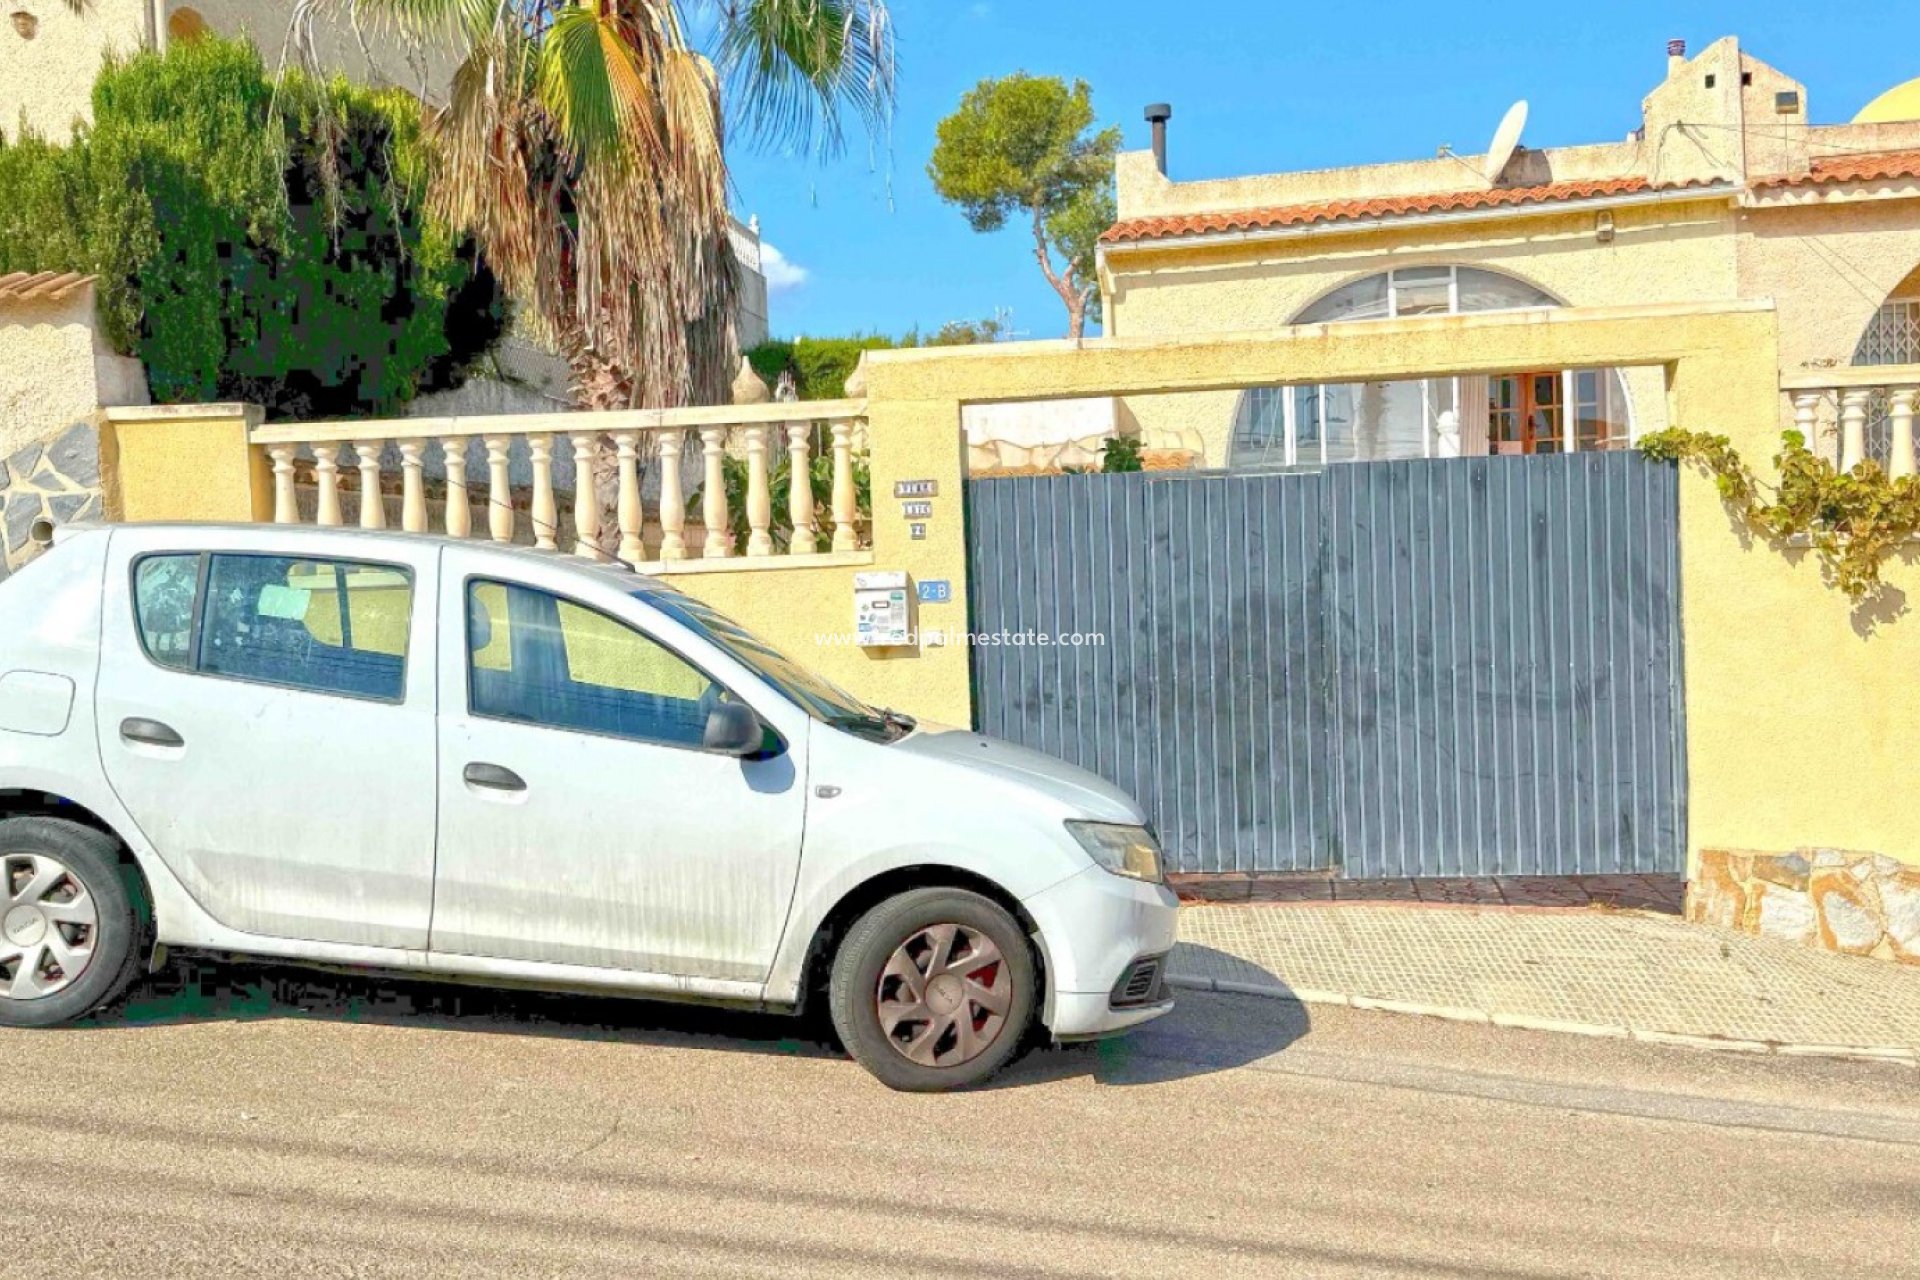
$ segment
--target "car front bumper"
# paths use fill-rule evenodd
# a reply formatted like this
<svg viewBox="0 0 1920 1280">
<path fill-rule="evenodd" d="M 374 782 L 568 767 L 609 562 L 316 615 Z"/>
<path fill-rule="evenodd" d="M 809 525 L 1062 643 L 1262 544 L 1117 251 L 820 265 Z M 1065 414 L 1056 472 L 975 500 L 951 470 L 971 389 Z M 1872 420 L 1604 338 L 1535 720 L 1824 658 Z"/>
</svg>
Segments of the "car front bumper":
<svg viewBox="0 0 1920 1280">
<path fill-rule="evenodd" d="M 1140 961 L 1169 956 L 1177 940 L 1179 901 L 1168 888 L 1119 876 L 1094 865 L 1023 902 L 1036 924 L 1046 960 L 1049 988 L 1044 1019 L 1056 1039 L 1082 1039 L 1112 1034 L 1165 1014 L 1174 1006 L 1164 987 L 1165 961 L 1152 988 L 1130 999 L 1116 988 Z"/>
</svg>

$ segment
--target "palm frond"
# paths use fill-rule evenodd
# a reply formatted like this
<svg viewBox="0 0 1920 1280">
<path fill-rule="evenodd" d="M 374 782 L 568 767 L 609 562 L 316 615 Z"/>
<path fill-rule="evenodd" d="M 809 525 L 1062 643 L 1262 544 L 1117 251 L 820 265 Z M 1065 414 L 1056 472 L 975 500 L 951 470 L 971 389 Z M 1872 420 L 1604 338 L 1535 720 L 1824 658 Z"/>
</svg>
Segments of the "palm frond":
<svg viewBox="0 0 1920 1280">
<path fill-rule="evenodd" d="M 661 141 L 655 125 L 660 109 L 655 86 L 643 63 L 657 60 L 662 54 L 657 36 L 650 38 L 641 27 L 595 5 L 568 5 L 555 15 L 543 34 L 537 62 L 538 92 L 564 146 L 578 159 L 622 162 L 642 153 L 657 153 Z"/>
<path fill-rule="evenodd" d="M 895 93 L 895 59 L 892 21 L 885 0 L 746 0 L 725 6 L 720 14 L 719 65 L 730 95 L 731 108 L 745 135 L 760 143 L 800 145 L 826 156 L 840 151 L 844 141 L 842 113 L 850 110 L 872 134 L 882 132 L 893 108 Z"/>
</svg>

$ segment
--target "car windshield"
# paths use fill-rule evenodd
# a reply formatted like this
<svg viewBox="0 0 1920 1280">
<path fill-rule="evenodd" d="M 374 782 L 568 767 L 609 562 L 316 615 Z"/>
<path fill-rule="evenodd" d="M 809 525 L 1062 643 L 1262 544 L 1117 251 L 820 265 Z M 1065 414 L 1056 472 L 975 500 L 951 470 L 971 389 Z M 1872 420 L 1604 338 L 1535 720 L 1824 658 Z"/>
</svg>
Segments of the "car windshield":
<svg viewBox="0 0 1920 1280">
<path fill-rule="evenodd" d="M 874 708 L 783 654 L 736 623 L 704 603 L 678 592 L 655 588 L 633 596 L 707 639 L 750 669 L 812 717 L 830 725 L 881 742 L 895 741 L 913 728 L 912 720 L 891 711 Z"/>
</svg>

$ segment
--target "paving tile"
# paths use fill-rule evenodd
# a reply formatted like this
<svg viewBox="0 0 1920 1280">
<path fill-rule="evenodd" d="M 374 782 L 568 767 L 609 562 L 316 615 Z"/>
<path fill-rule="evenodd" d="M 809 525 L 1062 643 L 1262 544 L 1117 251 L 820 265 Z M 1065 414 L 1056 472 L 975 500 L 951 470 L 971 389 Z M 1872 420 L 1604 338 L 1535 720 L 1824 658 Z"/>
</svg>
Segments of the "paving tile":
<svg viewBox="0 0 1920 1280">
<path fill-rule="evenodd" d="M 1332 880 L 1321 877 L 1256 877 L 1249 882 L 1250 901 L 1258 903 L 1301 902 L 1327 902 L 1333 899 Z"/>
<path fill-rule="evenodd" d="M 1415 881 L 1410 879 L 1364 880 L 1336 879 L 1330 882 L 1335 901 L 1388 901 L 1415 902 L 1420 900 Z"/>
<path fill-rule="evenodd" d="M 1389 1007 L 1438 1007 L 1509 1024 L 1577 1027 L 1673 1043 L 1806 1048 L 1806 1052 L 1920 1053 L 1920 969 L 1807 949 L 1637 911 L 1517 911 L 1479 907 L 1461 910 L 1344 897 L 1324 904 L 1301 902 L 1281 912 L 1249 906 L 1201 905 L 1183 911 L 1173 973 Z M 1630 886 L 1610 879 L 1596 888 L 1649 893 L 1658 883 Z M 1454 896 L 1484 893 L 1469 881 L 1449 886 Z M 1336 895 L 1353 887 L 1339 881 Z"/>
</svg>

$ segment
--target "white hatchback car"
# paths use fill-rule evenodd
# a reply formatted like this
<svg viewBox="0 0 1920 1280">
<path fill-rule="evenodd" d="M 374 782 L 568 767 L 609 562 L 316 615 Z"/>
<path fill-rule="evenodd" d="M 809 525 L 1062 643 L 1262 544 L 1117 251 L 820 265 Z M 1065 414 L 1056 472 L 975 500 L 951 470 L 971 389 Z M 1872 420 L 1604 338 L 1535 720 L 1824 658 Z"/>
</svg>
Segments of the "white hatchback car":
<svg viewBox="0 0 1920 1280">
<path fill-rule="evenodd" d="M 0 1025 L 50 1026 L 115 1000 L 162 946 L 526 986 L 793 1009 L 824 995 L 842 1042 L 883 1082 L 926 1091 L 974 1084 L 1012 1059 L 1037 1021 L 1061 1040 L 1110 1034 L 1168 1011 L 1165 968 L 1178 912 L 1142 810 L 1100 778 L 1026 749 L 871 708 L 662 582 L 567 556 L 415 536 L 267 526 L 134 526 L 75 529 L 0 589 Z"/>
</svg>

